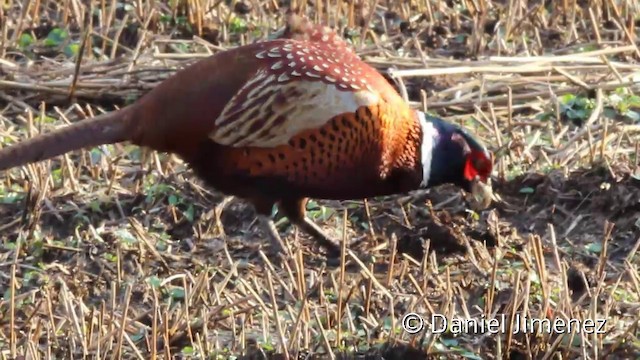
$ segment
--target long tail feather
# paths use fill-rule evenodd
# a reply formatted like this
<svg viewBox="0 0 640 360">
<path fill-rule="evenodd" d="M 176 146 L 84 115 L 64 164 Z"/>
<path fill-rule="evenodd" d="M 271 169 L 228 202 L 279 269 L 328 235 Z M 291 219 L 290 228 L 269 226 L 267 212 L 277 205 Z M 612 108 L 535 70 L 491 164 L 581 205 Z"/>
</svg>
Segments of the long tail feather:
<svg viewBox="0 0 640 360">
<path fill-rule="evenodd" d="M 0 149 L 0 171 L 34 162 L 46 160 L 61 154 L 78 149 L 119 142 L 127 140 L 128 119 L 124 109 L 104 114 L 91 119 L 84 120 L 69 126 L 44 134 L 35 137 L 4 148 Z"/>
</svg>

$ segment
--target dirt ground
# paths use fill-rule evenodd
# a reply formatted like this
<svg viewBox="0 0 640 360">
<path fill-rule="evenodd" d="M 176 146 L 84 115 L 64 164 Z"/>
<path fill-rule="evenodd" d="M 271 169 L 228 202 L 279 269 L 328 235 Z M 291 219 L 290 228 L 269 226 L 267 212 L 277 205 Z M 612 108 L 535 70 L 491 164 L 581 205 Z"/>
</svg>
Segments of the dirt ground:
<svg viewBox="0 0 640 360">
<path fill-rule="evenodd" d="M 478 216 L 470 214 L 459 191 L 447 185 L 424 193 L 368 200 L 370 218 L 361 202 L 318 202 L 335 213 L 321 222 L 326 230 L 337 235 L 341 234 L 342 210 L 348 210 L 348 237 L 359 241 L 353 249 L 360 252 L 363 260 L 367 258 L 381 281 L 391 271 L 389 239 L 397 236 L 397 263 L 405 253 L 420 262 L 424 259 L 426 243 L 435 251 L 434 261 L 447 265 L 451 282 L 468 282 L 465 292 L 468 301 L 477 301 L 487 295 L 482 283 L 489 280 L 482 264 L 472 265 L 468 254 L 484 248 L 488 259 L 497 251 L 505 251 L 503 261 L 514 261 L 524 256 L 517 254 L 532 245 L 532 237 L 542 237 L 544 256 L 549 265 L 554 263 L 554 248 L 549 241 L 549 226 L 553 225 L 560 259 L 568 264 L 566 284 L 575 304 L 589 304 L 591 297 L 579 298 L 596 286 L 598 277 L 599 251 L 593 248 L 604 240 L 606 221 L 615 224 L 607 244 L 607 271 L 605 282 L 624 277 L 625 261 L 633 248 L 637 249 L 640 232 L 637 224 L 640 211 L 640 180 L 628 175 L 628 169 L 597 168 L 566 174 L 558 170 L 547 175 L 532 174 L 493 184 L 502 201 Z M 228 201 L 220 216 L 230 257 L 242 264 L 247 278 L 258 277 L 269 266 L 259 254 L 260 248 L 270 260 L 276 257 L 255 224 L 253 211 L 243 201 L 205 192 L 188 174 L 164 178 L 160 184 L 173 187 L 171 191 L 150 201 L 145 194 L 117 197 L 118 203 L 102 202 L 99 213 L 91 211 L 91 200 L 69 194 L 52 196 L 39 215 L 38 230 L 51 240 L 24 248 L 28 258 L 34 258 L 46 275 L 37 275 L 20 289 L 21 295 L 39 291 L 45 283 L 50 284 L 51 296 L 61 292 L 60 283 L 87 304 L 96 306 L 113 301 L 113 282 L 131 282 L 131 318 L 150 327 L 152 319 L 148 313 L 152 306 L 149 289 L 139 282 L 150 277 L 164 278 L 184 271 L 188 273 L 227 262 L 222 236 L 199 236 L 197 228 L 215 227 L 216 220 L 212 210 L 223 201 Z M 122 230 L 128 229 L 128 220 L 158 231 L 161 226 L 167 236 L 165 248 L 161 255 L 151 254 L 141 246 L 124 246 Z M 2 228 L 7 241 L 12 242 L 31 227 L 27 225 L 34 212 L 25 202 L 0 205 L 0 215 L 4 219 L 14 218 L 24 220 Z M 328 272 L 335 271 L 336 265 L 327 264 L 312 241 L 302 234 L 297 244 L 305 256 L 303 269 L 316 269 L 328 266 Z M 420 349 L 400 343 L 359 352 L 365 358 L 406 359 L 408 352 L 422 353 Z M 170 204 L 172 195 L 185 199 L 193 206 L 193 223 L 175 220 L 175 211 Z M 100 241 L 78 238 L 72 249 L 67 245 L 83 224 L 92 224 L 99 231 Z M 498 294 L 494 308 L 509 307 L 512 289 L 506 287 Z M 360 283 L 360 267 L 350 260 L 345 267 L 346 277 Z M 176 350 L 189 345 L 188 334 L 174 335 L 171 344 Z M 611 309 L 631 321 L 633 304 L 622 301 L 615 305 L 632 309 Z M 511 358 L 525 358 L 526 343 L 520 338 L 522 350 L 512 349 Z M 437 288 L 437 282 L 418 272 L 415 278 Z M 262 358 L 264 349 L 257 348 L 245 358 Z M 634 349 L 622 347 L 615 351 L 621 356 L 629 356 Z M 446 308 L 442 294 L 433 294 L 435 302 Z M 105 261 L 103 254 L 117 254 L 119 261 Z M 35 303 L 21 309 L 25 315 L 35 309 Z M 23 277 L 29 273 L 29 268 L 21 268 L 16 275 Z M 523 194 L 521 188 L 533 187 L 533 194 Z M 486 346 L 495 346 L 491 338 L 485 338 Z M 346 352 L 343 357 L 353 358 L 356 353 Z M 321 302 L 316 291 L 310 298 Z M 288 241 L 295 240 L 290 227 Z M 126 219 L 118 219 L 117 212 L 125 215 Z M 396 304 L 401 312 L 406 305 Z M 370 225 L 374 235 L 363 224 Z M 598 301 L 607 302 L 605 295 Z"/>
</svg>

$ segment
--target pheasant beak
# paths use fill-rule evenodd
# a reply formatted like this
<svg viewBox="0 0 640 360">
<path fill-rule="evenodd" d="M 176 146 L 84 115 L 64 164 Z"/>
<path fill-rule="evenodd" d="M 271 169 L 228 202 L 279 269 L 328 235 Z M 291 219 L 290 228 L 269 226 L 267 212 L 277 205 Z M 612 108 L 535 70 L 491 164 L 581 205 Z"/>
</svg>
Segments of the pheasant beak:
<svg viewBox="0 0 640 360">
<path fill-rule="evenodd" d="M 465 152 L 465 162 L 463 172 L 463 177 L 470 186 L 470 193 L 466 193 L 470 196 L 469 202 L 474 211 L 479 211 L 487 209 L 494 198 L 491 183 L 490 175 L 493 168 L 493 153 L 475 149 L 470 149 L 468 143 L 461 135 L 457 133 L 451 136 L 453 140 L 461 143 Z"/>
<path fill-rule="evenodd" d="M 482 181 L 477 175 L 471 183 L 471 195 L 470 204 L 473 210 L 478 211 L 484 210 L 488 208 L 491 203 L 493 199 L 493 192 L 490 178 L 487 178 L 486 181 Z"/>
<path fill-rule="evenodd" d="M 466 179 L 470 182 L 471 192 L 470 191 L 471 198 L 469 202 L 474 211 L 479 211 L 484 210 L 489 207 L 494 197 L 490 177 L 489 175 L 493 166 L 493 156 L 491 153 L 488 158 L 484 153 L 478 152 L 470 152 L 467 156 L 467 160 L 465 164 L 464 175 Z"/>
</svg>

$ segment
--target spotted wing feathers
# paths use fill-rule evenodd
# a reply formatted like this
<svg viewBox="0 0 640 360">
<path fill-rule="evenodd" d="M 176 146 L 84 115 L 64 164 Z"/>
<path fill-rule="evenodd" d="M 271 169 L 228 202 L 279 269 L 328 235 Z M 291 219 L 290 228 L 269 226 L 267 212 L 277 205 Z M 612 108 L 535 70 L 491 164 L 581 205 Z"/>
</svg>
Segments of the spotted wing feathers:
<svg viewBox="0 0 640 360">
<path fill-rule="evenodd" d="M 229 102 L 215 122 L 215 130 L 210 135 L 211 139 L 221 144 L 237 147 L 245 146 L 262 147 L 273 147 L 287 143 L 290 139 L 304 130 L 318 128 L 324 125 L 337 115 L 355 112 L 359 107 L 372 105 L 379 101 L 379 96 L 368 83 L 368 69 L 354 59 L 352 53 L 336 52 L 319 43 L 300 42 L 288 40 L 283 40 L 265 46 L 254 55 L 260 60 L 261 66 L 254 75 Z"/>
</svg>

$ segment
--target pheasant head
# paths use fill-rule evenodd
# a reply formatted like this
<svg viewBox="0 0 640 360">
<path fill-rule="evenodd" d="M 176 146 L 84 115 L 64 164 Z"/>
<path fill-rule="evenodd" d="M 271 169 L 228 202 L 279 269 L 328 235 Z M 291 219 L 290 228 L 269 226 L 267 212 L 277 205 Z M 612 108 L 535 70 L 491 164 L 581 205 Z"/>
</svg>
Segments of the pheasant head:
<svg viewBox="0 0 640 360">
<path fill-rule="evenodd" d="M 421 145 L 421 161 L 423 168 L 423 178 L 421 186 L 426 188 L 446 183 L 453 183 L 472 195 L 478 203 L 479 208 L 486 208 L 491 200 L 491 185 L 490 178 L 493 168 L 493 154 L 477 139 L 460 126 L 442 119 L 430 116 L 421 111 L 416 111 L 417 117 L 421 125 L 423 135 Z"/>
</svg>

